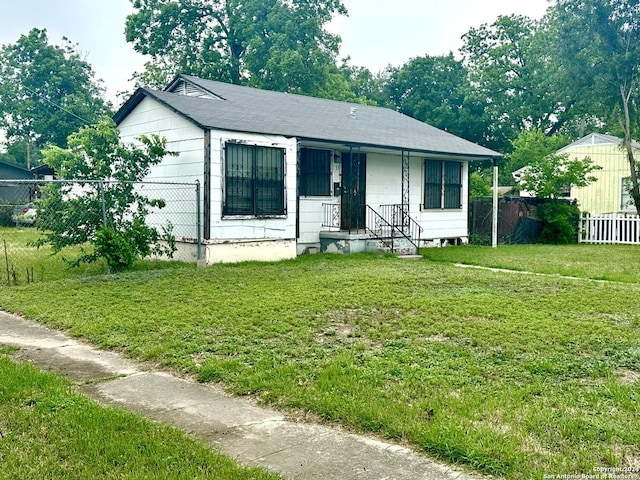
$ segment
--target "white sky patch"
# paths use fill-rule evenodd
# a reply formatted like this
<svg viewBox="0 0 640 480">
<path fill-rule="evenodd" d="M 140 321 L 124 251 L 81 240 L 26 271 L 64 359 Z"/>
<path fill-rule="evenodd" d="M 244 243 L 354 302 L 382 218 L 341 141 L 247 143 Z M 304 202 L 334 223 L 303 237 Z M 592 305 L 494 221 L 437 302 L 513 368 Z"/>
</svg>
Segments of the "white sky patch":
<svg viewBox="0 0 640 480">
<path fill-rule="evenodd" d="M 538 19 L 542 17 L 550 5 L 549 0 L 526 0 L 522 1 L 508 0 L 451 0 L 437 1 L 415 0 L 395 0 L 391 2 L 364 0 L 342 0 L 349 12 L 349 18 L 342 17 L 335 19 L 330 27 L 332 32 L 339 34 L 342 39 L 341 57 L 350 56 L 352 65 L 365 66 L 374 72 L 381 70 L 389 65 L 400 66 L 411 58 L 427 55 L 445 55 L 452 51 L 455 55 L 463 43 L 461 38 L 470 28 L 493 23 L 498 16 L 516 14 Z"/>
</svg>

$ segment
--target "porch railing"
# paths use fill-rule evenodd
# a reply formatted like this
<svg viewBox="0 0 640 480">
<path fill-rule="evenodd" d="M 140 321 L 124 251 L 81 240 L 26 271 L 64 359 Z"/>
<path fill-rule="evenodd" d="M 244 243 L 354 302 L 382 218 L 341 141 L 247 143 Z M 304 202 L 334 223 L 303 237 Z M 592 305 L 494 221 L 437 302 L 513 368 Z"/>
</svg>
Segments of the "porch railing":
<svg viewBox="0 0 640 480">
<path fill-rule="evenodd" d="M 322 203 L 323 211 L 323 215 L 322 228 L 328 228 L 331 230 L 340 230 L 341 224 L 341 204 L 326 203 Z"/>
<path fill-rule="evenodd" d="M 391 204 L 389 205 L 380 205 L 381 216 L 397 230 L 399 230 L 417 249 L 420 242 L 423 229 L 410 215 L 407 208 L 401 204 Z"/>
<path fill-rule="evenodd" d="M 380 205 L 380 213 L 374 209 L 369 205 L 364 205 L 359 208 L 364 208 L 365 216 L 365 225 L 358 225 L 347 231 L 351 232 L 364 230 L 371 234 L 378 239 L 387 243 L 393 253 L 395 250 L 395 240 L 403 238 L 410 242 L 417 249 L 419 246 L 423 229 L 409 215 L 405 208 L 401 205 Z M 323 204 L 323 220 L 322 227 L 337 231 L 341 229 L 341 204 Z"/>
</svg>

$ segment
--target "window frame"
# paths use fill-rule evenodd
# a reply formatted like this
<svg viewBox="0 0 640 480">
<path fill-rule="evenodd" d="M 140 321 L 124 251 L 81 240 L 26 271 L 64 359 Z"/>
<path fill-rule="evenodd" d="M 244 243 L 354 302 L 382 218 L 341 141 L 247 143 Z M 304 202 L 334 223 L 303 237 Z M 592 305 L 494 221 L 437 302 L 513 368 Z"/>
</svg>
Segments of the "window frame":
<svg viewBox="0 0 640 480">
<path fill-rule="evenodd" d="M 300 149 L 300 158 L 298 184 L 298 192 L 300 196 L 309 197 L 327 197 L 332 196 L 332 151 L 330 150 L 304 147 Z M 319 167 L 320 162 L 324 164 Z"/>
<path fill-rule="evenodd" d="M 226 141 L 224 147 L 223 184 L 224 188 L 222 212 L 222 217 L 240 218 L 238 217 L 266 218 L 270 217 L 281 218 L 287 214 L 286 197 L 286 149 L 282 147 L 265 146 L 231 141 Z"/>
<path fill-rule="evenodd" d="M 425 158 L 423 165 L 423 191 L 422 208 L 425 210 L 461 210 L 463 207 L 464 167 L 464 162 L 447 160 L 440 160 Z"/>
<path fill-rule="evenodd" d="M 620 212 L 629 213 L 635 213 L 636 211 L 630 191 L 631 185 L 631 176 L 620 176 L 620 189 L 619 204 Z"/>
</svg>

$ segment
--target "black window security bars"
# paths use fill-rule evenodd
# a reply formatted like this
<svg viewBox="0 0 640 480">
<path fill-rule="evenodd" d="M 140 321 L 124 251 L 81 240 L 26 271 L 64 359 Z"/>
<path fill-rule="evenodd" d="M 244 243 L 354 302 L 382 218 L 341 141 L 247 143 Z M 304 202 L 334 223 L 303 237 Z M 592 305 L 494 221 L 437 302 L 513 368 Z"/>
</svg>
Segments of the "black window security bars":
<svg viewBox="0 0 640 480">
<path fill-rule="evenodd" d="M 462 205 L 462 172 L 463 164 L 459 162 L 443 161 L 425 160 L 424 206 L 425 209 L 459 209 Z"/>
<path fill-rule="evenodd" d="M 225 162 L 225 200 L 223 212 L 226 215 L 254 215 L 258 216 L 281 215 L 286 213 L 285 205 L 284 164 L 285 150 L 280 148 L 265 147 L 230 143 L 226 143 Z"/>
<path fill-rule="evenodd" d="M 331 196 L 331 151 L 314 149 L 302 148 L 300 156 L 299 194 L 303 196 Z"/>
</svg>

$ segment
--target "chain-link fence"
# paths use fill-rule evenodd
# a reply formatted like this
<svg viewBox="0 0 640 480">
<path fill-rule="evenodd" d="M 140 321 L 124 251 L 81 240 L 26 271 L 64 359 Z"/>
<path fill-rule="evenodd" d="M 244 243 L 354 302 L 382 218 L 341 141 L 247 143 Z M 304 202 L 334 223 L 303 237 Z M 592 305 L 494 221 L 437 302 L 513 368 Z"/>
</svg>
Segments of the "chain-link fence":
<svg viewBox="0 0 640 480">
<path fill-rule="evenodd" d="M 16 285 L 38 281 L 57 279 L 69 275 L 70 270 L 76 274 L 102 273 L 108 270 L 105 262 L 80 263 L 77 267 L 69 267 L 78 259 L 93 253 L 92 241 L 100 227 L 132 225 L 136 218 L 144 217 L 146 226 L 152 227 L 161 235 L 157 242 L 158 250 L 174 250 L 170 256 L 157 253 L 148 256 L 147 260 L 190 262 L 197 262 L 201 255 L 201 210 L 200 187 L 197 183 L 132 182 L 128 183 L 93 181 L 57 181 L 0 180 L 0 285 Z M 53 256 L 52 234 L 61 250 Z"/>
</svg>

